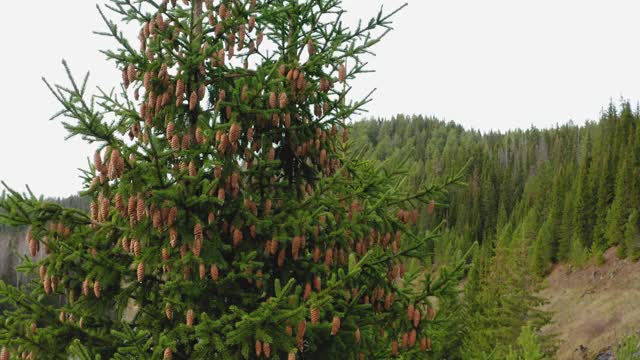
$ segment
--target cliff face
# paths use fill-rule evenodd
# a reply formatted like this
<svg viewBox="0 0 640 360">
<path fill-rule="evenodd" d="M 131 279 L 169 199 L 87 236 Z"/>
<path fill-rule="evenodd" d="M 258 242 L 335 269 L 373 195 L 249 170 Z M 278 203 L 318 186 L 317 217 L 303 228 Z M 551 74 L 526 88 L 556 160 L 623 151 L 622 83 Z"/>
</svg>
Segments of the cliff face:
<svg viewBox="0 0 640 360">
<path fill-rule="evenodd" d="M 16 266 L 20 264 L 20 260 L 17 254 L 26 254 L 28 250 L 26 242 L 24 239 L 24 231 L 10 230 L 5 230 L 0 233 L 0 279 L 8 283 L 15 285 L 24 280 L 23 276 L 18 277 L 15 270 Z"/>
</svg>

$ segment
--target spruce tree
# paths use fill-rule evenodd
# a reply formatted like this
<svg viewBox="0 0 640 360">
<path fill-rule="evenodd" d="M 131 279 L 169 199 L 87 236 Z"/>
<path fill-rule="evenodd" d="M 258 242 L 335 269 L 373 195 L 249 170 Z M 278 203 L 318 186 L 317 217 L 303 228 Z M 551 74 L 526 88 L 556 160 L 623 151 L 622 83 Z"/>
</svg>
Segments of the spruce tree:
<svg viewBox="0 0 640 360">
<path fill-rule="evenodd" d="M 638 210 L 634 209 L 631 213 L 625 226 L 625 230 L 624 239 L 625 237 L 624 245 L 626 254 L 631 260 L 635 261 L 640 258 L 640 230 L 639 221 Z"/>
<path fill-rule="evenodd" d="M 68 86 L 46 84 L 63 107 L 59 113 L 70 136 L 79 136 L 97 146 L 92 165 L 82 173 L 86 183 L 82 194 L 92 200 L 89 214 L 8 189 L 0 201 L 2 223 L 29 227 L 27 240 L 32 255 L 45 254 L 42 260 L 26 258 L 20 270 L 36 275 L 30 285 L 20 290 L 0 282 L 0 298 L 6 307 L 0 316 L 0 339 L 2 358 L 22 356 L 45 359 L 188 359 L 335 359 L 426 358 L 439 341 L 431 337 L 446 320 L 434 307 L 435 298 L 451 292 L 461 268 L 432 277 L 421 264 L 426 243 L 436 235 L 415 236 L 416 207 L 444 197 L 447 185 L 459 181 L 460 175 L 410 194 L 402 190 L 403 171 L 382 171 L 376 164 L 348 154 L 348 118 L 361 111 L 369 99 L 347 102 L 352 78 L 368 69 L 361 58 L 389 31 L 392 13 L 383 13 L 352 30 L 343 25 L 341 1 L 231 0 L 151 1 L 112 0 L 106 6 L 125 22 L 140 25 L 139 48 L 135 47 L 101 9 L 108 30 L 102 34 L 114 38 L 120 48 L 103 52 L 122 72 L 122 89 L 87 97 L 87 78 L 78 83 L 65 63 L 70 82 Z M 417 258 L 411 271 L 404 266 L 408 258 Z"/>
</svg>

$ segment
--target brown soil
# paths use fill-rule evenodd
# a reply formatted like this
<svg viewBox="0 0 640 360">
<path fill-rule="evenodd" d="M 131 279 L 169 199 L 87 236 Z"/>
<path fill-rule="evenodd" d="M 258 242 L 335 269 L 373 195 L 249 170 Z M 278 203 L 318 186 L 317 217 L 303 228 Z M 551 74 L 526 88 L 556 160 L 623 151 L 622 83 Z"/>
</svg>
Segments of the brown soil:
<svg viewBox="0 0 640 360">
<path fill-rule="evenodd" d="M 547 286 L 540 294 L 550 302 L 544 307 L 553 313 L 553 322 L 542 330 L 547 334 L 556 334 L 560 344 L 556 359 L 592 359 L 599 353 L 605 350 L 633 331 L 640 331 L 640 262 L 632 262 L 628 260 L 621 260 L 616 257 L 616 249 L 609 249 L 605 254 L 605 262 L 601 265 L 589 265 L 579 269 L 566 265 L 557 265 L 547 279 Z"/>
</svg>

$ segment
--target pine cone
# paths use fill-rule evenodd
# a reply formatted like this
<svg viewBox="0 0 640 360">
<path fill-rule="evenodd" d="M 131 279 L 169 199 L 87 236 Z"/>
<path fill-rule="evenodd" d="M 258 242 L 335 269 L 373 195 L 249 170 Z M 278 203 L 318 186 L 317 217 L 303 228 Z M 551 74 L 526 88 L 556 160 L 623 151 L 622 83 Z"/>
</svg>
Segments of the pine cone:
<svg viewBox="0 0 640 360">
<path fill-rule="evenodd" d="M 201 281 L 204 281 L 206 278 L 206 269 L 205 265 L 201 263 L 199 266 L 199 276 Z"/>
<path fill-rule="evenodd" d="M 186 325 L 190 327 L 192 327 L 194 322 L 194 311 L 191 309 L 190 308 L 187 312 L 186 317 Z"/>
<path fill-rule="evenodd" d="M 356 328 L 355 335 L 354 333 L 355 337 L 356 344 L 360 344 L 361 338 L 361 333 L 359 328 L 360 327 Z"/>
<path fill-rule="evenodd" d="M 335 336 L 338 332 L 340 328 L 341 324 L 340 318 L 338 316 L 334 316 L 332 322 L 331 335 Z"/>
<path fill-rule="evenodd" d="M 10 356 L 10 352 L 9 351 L 6 347 L 7 346 L 3 346 L 1 350 L 0 351 L 0 360 L 9 360 Z"/>
<path fill-rule="evenodd" d="M 196 128 L 195 135 L 196 141 L 199 145 L 203 145 L 206 141 L 206 139 L 200 127 Z"/>
<path fill-rule="evenodd" d="M 46 269 L 45 265 L 41 265 L 39 268 L 39 276 L 41 281 L 43 281 L 46 275 Z"/>
<path fill-rule="evenodd" d="M 312 39 L 309 39 L 307 43 L 307 48 L 310 56 L 316 55 L 315 54 L 316 52 L 314 44 Z"/>
<path fill-rule="evenodd" d="M 295 352 L 294 351 L 290 351 L 288 355 L 288 360 L 295 360 L 296 358 Z"/>
<path fill-rule="evenodd" d="M 185 90 L 185 85 L 183 80 L 182 79 L 178 79 L 176 83 L 176 91 L 175 96 L 180 100 L 183 98 Z"/>
<path fill-rule="evenodd" d="M 192 249 L 192 253 L 195 255 L 193 256 L 199 257 L 201 253 L 202 241 L 198 239 L 194 239 L 193 247 Z"/>
<path fill-rule="evenodd" d="M 414 310 L 413 319 L 413 324 L 416 329 L 419 325 L 421 320 L 421 314 L 419 310 L 417 309 Z"/>
<path fill-rule="evenodd" d="M 321 280 L 319 276 L 314 276 L 313 281 L 313 283 L 314 289 L 318 292 L 322 291 L 321 290 Z"/>
<path fill-rule="evenodd" d="M 408 305 L 407 312 L 407 318 L 410 323 L 413 320 L 415 307 L 414 308 L 414 303 L 413 305 L 412 303 Z"/>
<path fill-rule="evenodd" d="M 346 80 L 346 66 L 343 62 L 339 67 L 339 75 L 338 77 L 340 82 L 344 83 Z"/>
<path fill-rule="evenodd" d="M 300 247 L 300 238 L 301 237 L 295 236 L 292 241 L 292 245 L 291 243 L 292 249 L 292 256 L 294 261 L 298 260 Z"/>
<path fill-rule="evenodd" d="M 285 92 L 281 92 L 278 99 L 278 104 L 280 108 L 280 109 L 284 109 L 288 104 L 288 100 L 287 96 Z"/>
<path fill-rule="evenodd" d="M 277 101 L 277 97 L 275 92 L 271 92 L 269 95 L 269 106 L 271 109 L 275 109 L 276 108 L 278 104 Z"/>
<path fill-rule="evenodd" d="M 427 316 L 428 320 L 433 321 L 436 316 L 436 312 L 434 308 L 432 307 L 428 307 L 427 310 Z"/>
<path fill-rule="evenodd" d="M 286 256 L 286 253 L 284 249 L 281 249 L 278 255 L 277 262 L 278 267 L 281 268 L 283 267 Z"/>
<path fill-rule="evenodd" d="M 89 296 L 90 292 L 90 281 L 88 277 L 83 281 L 82 288 L 82 292 L 84 296 Z"/>
<path fill-rule="evenodd" d="M 197 93 L 199 102 L 200 101 L 203 100 L 206 93 L 206 88 L 204 84 L 201 84 L 198 89 L 198 93 Z"/>
<path fill-rule="evenodd" d="M 268 342 L 264 342 L 263 347 L 263 351 L 266 358 L 270 358 L 271 352 L 270 344 Z"/>
<path fill-rule="evenodd" d="M 414 347 L 416 342 L 417 333 L 415 329 L 412 329 L 410 333 L 409 334 L 409 347 Z"/>
<path fill-rule="evenodd" d="M 233 233 L 233 245 L 234 247 L 238 247 L 240 244 L 243 238 L 243 234 L 242 233 L 239 229 L 235 229 Z"/>
<path fill-rule="evenodd" d="M 167 219 L 167 226 L 169 226 L 169 227 L 173 226 L 177 217 L 177 209 L 176 207 L 172 207 L 169 211 L 169 213 Z"/>
<path fill-rule="evenodd" d="M 100 298 L 101 291 L 101 287 L 100 282 L 99 280 L 95 280 L 93 288 L 94 293 L 96 298 Z"/>
<path fill-rule="evenodd" d="M 312 290 L 311 285 L 308 281 L 305 285 L 305 286 L 303 294 L 303 298 L 305 301 L 309 299 Z"/>
<path fill-rule="evenodd" d="M 240 136 L 241 128 L 239 124 L 235 123 L 233 123 L 230 128 L 228 137 L 231 144 L 234 144 L 239 140 Z"/>
<path fill-rule="evenodd" d="M 34 257 L 37 255 L 38 249 L 38 243 L 35 239 L 31 239 L 30 243 L 29 244 L 29 248 L 31 256 Z"/>
<path fill-rule="evenodd" d="M 177 231 L 175 227 L 173 227 L 169 229 L 170 239 L 170 245 L 173 249 L 174 248 L 177 246 L 178 235 Z"/>
<path fill-rule="evenodd" d="M 256 340 L 255 347 L 255 352 L 257 357 L 260 357 L 262 353 L 262 342 L 261 344 L 260 340 Z"/>
<path fill-rule="evenodd" d="M 163 358 L 165 360 L 171 360 L 172 358 L 172 352 L 171 348 L 167 347 L 164 351 Z"/>
<path fill-rule="evenodd" d="M 426 351 L 431 350 L 431 342 L 430 338 L 421 338 L 420 341 L 420 348 L 422 352 Z"/>
<path fill-rule="evenodd" d="M 134 238 L 131 242 L 131 247 L 135 256 L 138 257 L 141 255 L 141 244 L 138 240 Z"/>
<path fill-rule="evenodd" d="M 398 354 L 398 342 L 397 340 L 393 340 L 392 345 L 392 356 L 397 356 Z"/>
<path fill-rule="evenodd" d="M 316 324 L 319 322 L 320 318 L 320 310 L 316 307 L 315 306 L 311 308 L 310 313 L 310 317 L 311 323 L 315 325 Z"/>
<path fill-rule="evenodd" d="M 166 304 L 165 309 L 165 314 L 167 318 L 167 319 L 171 321 L 173 318 L 173 308 L 170 304 Z"/>
<path fill-rule="evenodd" d="M 216 264 L 212 264 L 210 268 L 210 273 L 213 280 L 213 281 L 217 281 L 219 278 L 219 270 L 217 265 Z"/>
<path fill-rule="evenodd" d="M 140 262 L 137 267 L 137 279 L 139 283 L 142 283 L 144 279 L 145 271 L 145 267 L 143 262 Z"/>
<path fill-rule="evenodd" d="M 127 71 L 127 75 L 129 82 L 129 83 L 133 83 L 136 79 L 136 72 L 135 65 L 131 63 L 131 64 L 128 65 Z"/>
<path fill-rule="evenodd" d="M 409 334 L 405 332 L 402 336 L 402 348 L 403 350 L 407 349 L 408 344 L 409 340 Z"/>
<path fill-rule="evenodd" d="M 194 111 L 196 108 L 198 104 L 198 94 L 194 91 L 193 91 L 190 96 L 189 101 L 189 109 L 190 111 Z"/>
</svg>

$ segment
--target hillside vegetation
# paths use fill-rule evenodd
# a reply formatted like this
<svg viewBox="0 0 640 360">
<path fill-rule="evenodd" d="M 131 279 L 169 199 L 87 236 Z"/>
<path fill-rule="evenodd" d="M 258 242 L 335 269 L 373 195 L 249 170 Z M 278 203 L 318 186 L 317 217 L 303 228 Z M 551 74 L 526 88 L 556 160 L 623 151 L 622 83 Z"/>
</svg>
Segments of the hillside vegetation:
<svg viewBox="0 0 640 360">
<path fill-rule="evenodd" d="M 424 208 L 422 219 L 426 223 L 446 219 L 450 227 L 449 235 L 440 244 L 434 244 L 434 260 L 444 261 L 452 255 L 469 248 L 473 242 L 490 243 L 498 239 L 508 243 L 515 239 L 521 239 L 529 245 L 533 268 L 540 275 L 547 274 L 552 263 L 561 262 L 583 264 L 591 254 L 601 257 L 606 248 L 619 244 L 619 256 L 637 259 L 640 255 L 640 240 L 637 213 L 640 209 L 640 115 L 627 102 L 618 107 L 611 105 L 603 112 L 599 121 L 580 126 L 570 124 L 543 130 L 534 128 L 503 133 L 491 132 L 485 134 L 464 128 L 457 124 L 419 116 L 398 116 L 388 121 L 378 119 L 359 122 L 354 125 L 355 149 L 366 148 L 365 157 L 387 161 L 390 167 L 403 161 L 409 175 L 408 186 L 417 189 L 431 181 L 459 170 L 471 159 L 466 176 L 469 186 L 453 189 L 451 196 L 451 208 L 430 218 Z"/>
<path fill-rule="evenodd" d="M 640 235 L 638 220 L 640 201 L 640 115 L 626 102 L 618 107 L 611 105 L 603 112 L 599 121 L 580 126 L 569 124 L 546 130 L 534 129 L 484 133 L 466 129 L 454 123 L 418 116 L 397 116 L 390 120 L 374 119 L 359 122 L 353 125 L 351 151 L 369 159 L 383 161 L 388 169 L 403 168 L 409 176 L 403 186 L 416 191 L 464 168 L 467 185 L 452 188 L 447 199 L 434 199 L 437 210 L 431 205 L 419 209 L 419 228 L 428 229 L 444 220 L 447 227 L 442 237 L 430 240 L 430 260 L 436 269 L 463 259 L 469 264 L 461 302 L 440 304 L 449 311 L 446 341 L 437 351 L 439 356 L 451 358 L 563 359 L 590 358 L 614 345 L 640 325 L 640 314 L 632 305 L 639 294 L 637 287 L 626 285 L 638 282 L 638 263 L 634 262 L 640 255 Z M 26 246 L 19 231 L 0 228 L 0 275 L 11 282 L 18 280 L 13 269 L 17 263 L 13 252 L 26 253 Z M 75 197 L 61 202 L 68 206 L 87 209 L 86 199 Z M 473 249 L 470 257 L 462 259 L 469 249 Z"/>
</svg>

